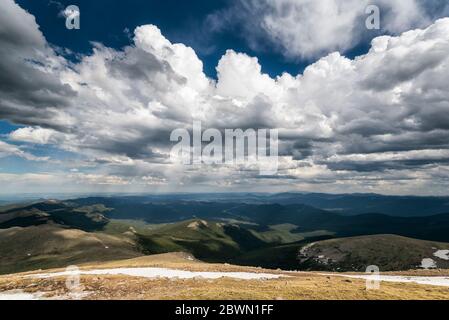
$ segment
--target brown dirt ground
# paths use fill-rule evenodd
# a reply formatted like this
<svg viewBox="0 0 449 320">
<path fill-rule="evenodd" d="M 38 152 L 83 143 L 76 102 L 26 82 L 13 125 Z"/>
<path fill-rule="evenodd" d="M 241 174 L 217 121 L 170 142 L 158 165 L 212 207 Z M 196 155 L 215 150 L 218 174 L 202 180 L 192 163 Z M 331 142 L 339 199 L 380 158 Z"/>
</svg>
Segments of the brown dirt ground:
<svg viewBox="0 0 449 320">
<path fill-rule="evenodd" d="M 100 300 L 109 299 L 142 299 L 147 300 L 170 299 L 186 299 L 190 300 L 203 299 L 213 299 L 290 300 L 314 300 L 321 299 L 344 300 L 373 300 L 382 299 L 386 300 L 407 299 L 417 300 L 440 299 L 449 300 L 449 288 L 414 284 L 382 282 L 379 290 L 366 290 L 364 280 L 342 278 L 341 276 L 325 276 L 314 273 L 287 273 L 290 277 L 271 280 L 244 280 L 225 278 L 215 280 L 199 279 L 153 279 L 125 276 L 103 276 L 81 275 L 81 285 L 86 295 L 84 299 Z M 83 269 L 125 267 L 159 267 L 198 271 L 236 271 L 282 273 L 282 271 L 277 271 L 220 264 L 209 264 L 198 261 L 187 260 L 187 254 L 178 253 L 174 254 L 157 255 L 106 263 L 79 266 Z M 66 278 L 33 279 L 22 277 L 27 273 L 19 274 L 0 276 L 0 292 L 12 290 L 22 290 L 26 292 L 44 292 L 46 298 L 71 299 L 65 284 Z M 422 272 L 413 274 L 402 272 L 401 275 L 447 275 L 448 271 L 437 271 L 426 273 Z"/>
</svg>

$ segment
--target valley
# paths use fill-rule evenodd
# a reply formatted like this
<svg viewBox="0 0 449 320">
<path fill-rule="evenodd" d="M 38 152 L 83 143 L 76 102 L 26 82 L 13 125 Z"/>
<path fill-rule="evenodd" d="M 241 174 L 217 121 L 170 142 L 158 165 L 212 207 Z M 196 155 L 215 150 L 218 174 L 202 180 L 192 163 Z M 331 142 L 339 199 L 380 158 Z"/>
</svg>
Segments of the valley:
<svg viewBox="0 0 449 320">
<path fill-rule="evenodd" d="M 304 204 L 289 204 L 269 203 L 249 197 L 240 199 L 168 199 L 149 197 L 114 197 L 32 201 L 5 206 L 0 209 L 0 274 L 4 274 L 0 292 L 23 289 L 22 283 L 28 283 L 29 279 L 20 276 L 16 286 L 5 285 L 8 279 L 15 279 L 20 273 L 63 268 L 73 264 L 88 269 L 148 266 L 186 271 L 213 272 L 234 271 L 273 274 L 293 275 L 292 287 L 299 285 L 305 275 L 311 277 L 309 281 L 328 282 L 327 275 L 318 272 L 331 272 L 331 278 L 349 286 L 362 285 L 366 268 L 371 265 L 379 266 L 382 276 L 391 272 L 418 272 L 418 276 L 434 270 L 437 275 L 445 274 L 444 270 L 449 269 L 449 214 L 397 216 L 380 213 L 348 214 L 320 209 Z M 197 277 L 220 283 L 239 280 L 259 283 L 262 279 L 226 279 L 229 277 L 209 279 L 203 274 L 178 280 L 194 285 Z M 135 276 L 135 269 L 127 272 L 104 272 L 96 275 L 103 279 L 119 279 Z M 154 276 L 141 281 L 159 282 L 173 271 L 161 271 Z M 38 280 L 43 285 L 58 282 L 61 275 Z M 358 276 L 347 279 L 337 278 L 347 272 L 356 272 Z M 81 276 L 88 281 L 98 278 L 95 274 L 86 273 Z M 264 284 L 283 280 L 274 278 L 263 280 Z M 285 298 L 298 297 L 285 293 Z M 387 277 L 388 287 L 397 285 L 389 282 Z M 246 294 L 242 288 L 239 297 Z M 102 298 L 93 294 L 92 298 Z"/>
</svg>

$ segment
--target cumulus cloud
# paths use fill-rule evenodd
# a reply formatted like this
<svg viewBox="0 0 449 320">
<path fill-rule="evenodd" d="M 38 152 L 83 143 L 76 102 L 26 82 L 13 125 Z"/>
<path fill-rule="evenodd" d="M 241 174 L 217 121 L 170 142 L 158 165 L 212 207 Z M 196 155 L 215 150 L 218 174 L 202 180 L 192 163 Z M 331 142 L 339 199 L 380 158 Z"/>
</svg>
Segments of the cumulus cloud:
<svg viewBox="0 0 449 320">
<path fill-rule="evenodd" d="M 0 117 L 26 126 L 10 133 L 7 138 L 18 143 L 47 144 L 76 155 L 77 170 L 73 172 L 74 161 L 67 163 L 67 171 L 56 176 L 79 185 L 114 186 L 126 189 L 164 186 L 165 190 L 227 188 L 246 190 L 251 187 L 261 191 L 300 188 L 306 190 L 338 191 L 342 185 L 353 191 L 393 191 L 418 193 L 425 186 L 433 192 L 443 192 L 449 183 L 449 170 L 449 99 L 447 87 L 449 72 L 449 19 L 437 20 L 425 28 L 411 30 L 396 36 L 382 36 L 374 38 L 368 54 L 351 59 L 336 51 L 326 55 L 307 67 L 302 74 L 293 75 L 286 73 L 273 78 L 264 73 L 257 58 L 228 49 L 217 64 L 217 79 L 210 79 L 204 74 L 202 63 L 193 49 L 183 44 L 169 42 L 154 24 L 136 27 L 132 44 L 122 49 L 112 49 L 96 42 L 92 54 L 84 56 L 76 63 L 69 63 L 50 48 L 31 15 L 8 0 L 0 3 L 13 16 L 30 22 L 26 28 L 12 19 L 0 19 L 0 32 L 7 29 L 19 36 L 1 35 L 0 40 L 1 68 L 10 70 L 11 78 L 0 83 Z M 258 170 L 247 165 L 205 166 L 183 167 L 170 161 L 170 132 L 176 128 L 191 128 L 192 120 L 201 120 L 204 128 L 275 128 L 279 130 L 280 144 L 279 175 L 272 177 L 258 176 Z M 288 19 L 297 19 L 289 9 L 301 10 L 303 3 L 308 5 L 307 13 L 316 11 L 316 2 L 298 1 L 293 4 L 276 2 L 277 10 Z M 17 146 L 2 141 L 0 154 L 39 160 Z M 337 17 L 343 30 L 354 22 L 350 12 L 348 17 Z M 327 41 L 315 48 L 297 47 L 298 52 L 330 49 Z M 392 19 L 391 30 L 399 32 L 406 25 Z M 339 1 L 335 0 L 331 11 L 340 14 Z M 32 85 L 22 78 L 26 75 L 33 78 Z M 339 44 L 329 44 L 333 49 L 344 49 Z M 331 38 L 332 30 L 320 30 Z M 408 12 L 407 23 L 414 20 Z M 315 31 L 311 24 L 306 30 Z"/>
<path fill-rule="evenodd" d="M 11 0 L 2 1 L 0 13 L 1 26 L 0 31 L 0 117 L 9 119 L 14 122 L 33 125 L 37 124 L 52 127 L 57 126 L 61 128 L 70 121 L 62 113 L 61 109 L 70 105 L 70 98 L 74 97 L 76 93 L 67 85 L 62 84 L 59 77 L 59 72 L 64 67 L 65 61 L 50 48 L 36 23 L 35 18 L 17 5 Z"/>
<path fill-rule="evenodd" d="M 17 146 L 1 141 L 0 142 L 0 158 L 11 156 L 17 156 L 21 158 L 23 158 L 30 161 L 47 161 L 50 159 L 47 157 L 38 157 L 21 149 Z"/>
<path fill-rule="evenodd" d="M 286 57 L 291 59 L 306 58 L 313 58 L 335 51 L 346 51 L 355 47 L 364 39 L 378 35 L 378 32 L 366 28 L 365 22 L 368 17 L 366 10 L 369 5 L 376 5 L 381 11 L 381 31 L 393 34 L 397 34 L 410 29 L 429 25 L 433 18 L 444 16 L 445 4 L 437 1 L 399 0 L 394 1 L 382 0 L 288 0 L 271 1 L 267 0 L 239 0 L 231 7 L 210 15 L 208 23 L 212 29 L 219 31 L 239 24 L 243 27 L 245 38 L 254 50 L 277 50 Z"/>
<path fill-rule="evenodd" d="M 46 129 L 38 127 L 37 128 L 29 127 L 23 127 L 25 128 L 20 128 L 14 131 L 9 134 L 9 138 L 14 141 L 26 142 L 38 144 L 43 144 L 56 143 L 57 141 L 58 132 L 50 129 Z"/>
</svg>

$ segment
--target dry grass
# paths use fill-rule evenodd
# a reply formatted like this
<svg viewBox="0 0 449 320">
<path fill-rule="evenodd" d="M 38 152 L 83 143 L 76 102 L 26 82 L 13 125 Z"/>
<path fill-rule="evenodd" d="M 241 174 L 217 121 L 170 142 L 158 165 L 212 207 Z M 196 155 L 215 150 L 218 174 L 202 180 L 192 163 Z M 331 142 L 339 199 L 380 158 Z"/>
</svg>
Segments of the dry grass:
<svg viewBox="0 0 449 320">
<path fill-rule="evenodd" d="M 418 270 L 401 271 L 391 272 L 385 272 L 381 274 L 387 275 L 408 276 L 434 276 L 445 277 L 449 277 L 449 269 L 431 269 L 427 270 L 422 269 Z"/>
<path fill-rule="evenodd" d="M 449 289 L 445 287 L 430 286 L 413 284 L 383 282 L 379 290 L 366 290 L 365 281 L 356 279 L 346 279 L 339 276 L 325 276 L 314 273 L 289 273 L 290 277 L 273 280 L 239 280 L 228 278 L 223 278 L 215 280 L 197 279 L 184 280 L 180 279 L 151 279 L 123 276 L 93 276 L 82 275 L 81 282 L 84 291 L 89 292 L 87 299 L 194 299 L 249 299 L 256 300 L 267 299 L 304 300 L 331 299 L 335 300 L 396 299 L 411 299 L 415 300 L 438 299 L 449 299 Z M 185 254 L 165 254 L 107 263 L 81 266 L 86 269 L 95 268 L 128 267 L 161 267 L 197 271 L 232 271 L 267 272 L 267 270 L 219 264 L 208 264 L 197 261 L 188 261 Z M 40 279 L 23 278 L 23 274 L 0 276 L 0 292 L 16 289 L 21 289 L 27 292 L 45 292 L 47 297 L 56 297 L 66 296 L 68 292 L 66 288 L 64 278 Z"/>
</svg>

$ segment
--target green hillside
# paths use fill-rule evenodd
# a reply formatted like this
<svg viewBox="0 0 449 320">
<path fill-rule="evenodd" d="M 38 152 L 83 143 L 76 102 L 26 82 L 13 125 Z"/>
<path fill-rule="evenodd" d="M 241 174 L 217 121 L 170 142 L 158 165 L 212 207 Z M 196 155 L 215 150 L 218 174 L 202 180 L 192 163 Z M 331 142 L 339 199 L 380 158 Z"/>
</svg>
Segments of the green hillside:
<svg viewBox="0 0 449 320">
<path fill-rule="evenodd" d="M 181 251 L 191 252 L 196 258 L 208 261 L 225 261 L 255 248 L 266 246 L 268 245 L 249 231 L 237 225 L 211 221 L 199 220 L 189 220 L 182 222 L 163 226 L 145 235 L 137 234 L 138 242 L 142 251 L 147 254 L 164 253 L 168 252 Z"/>
<path fill-rule="evenodd" d="M 300 266 L 304 268 L 316 270 L 355 271 L 365 271 L 367 266 L 372 265 L 380 266 L 381 271 L 397 271 L 421 268 L 424 259 L 433 261 L 438 268 L 449 268 L 449 261 L 436 256 L 434 254 L 440 250 L 449 250 L 449 244 L 436 242 L 426 241 L 391 235 L 377 235 L 373 236 L 366 236 L 326 240 L 314 243 L 302 250 L 298 257 Z"/>
<path fill-rule="evenodd" d="M 4 229 L 14 227 L 27 227 L 52 223 L 86 231 L 92 231 L 102 229 L 110 220 L 103 215 L 109 210 L 103 204 L 97 204 L 89 206 L 80 206 L 70 203 L 58 201 L 46 201 L 22 206 L 4 208 L 0 213 L 0 229 Z"/>
<path fill-rule="evenodd" d="M 125 219 L 111 218 L 118 215 L 110 205 L 120 200 L 112 198 L 104 203 L 65 201 L 47 201 L 17 205 L 0 208 L 0 273 L 29 270 L 40 268 L 63 266 L 85 262 L 102 261 L 145 255 L 183 251 L 193 254 L 196 258 L 209 262 L 223 262 L 262 267 L 302 270 L 362 271 L 369 265 L 377 265 L 383 270 L 399 270 L 419 268 L 424 258 L 442 268 L 449 267 L 448 260 L 434 255 L 436 251 L 449 249 L 449 244 L 427 241 L 447 239 L 449 227 L 449 214 L 424 217 L 394 217 L 377 214 L 368 214 L 356 216 L 345 216 L 303 205 L 253 204 L 243 204 L 229 208 L 223 203 L 217 204 L 213 202 L 157 204 L 156 219 L 152 221 L 151 205 L 143 204 L 139 207 L 130 207 Z M 170 208 L 170 217 L 163 218 L 163 208 Z M 194 218 L 178 221 L 185 216 Z M 133 213 L 132 208 L 142 210 Z M 207 219 L 199 216 L 216 217 Z"/>
<path fill-rule="evenodd" d="M 59 267 L 65 267 L 69 265 L 87 262 L 99 262 L 136 257 L 142 255 L 137 250 L 134 242 L 124 237 L 120 237 L 99 233 L 86 232 L 78 229 L 70 229 L 54 225 L 48 224 L 44 225 L 25 227 L 16 227 L 0 230 L 0 274 L 40 269 Z"/>
</svg>

